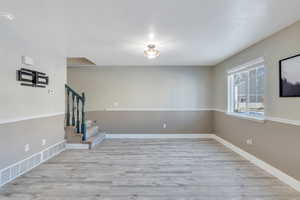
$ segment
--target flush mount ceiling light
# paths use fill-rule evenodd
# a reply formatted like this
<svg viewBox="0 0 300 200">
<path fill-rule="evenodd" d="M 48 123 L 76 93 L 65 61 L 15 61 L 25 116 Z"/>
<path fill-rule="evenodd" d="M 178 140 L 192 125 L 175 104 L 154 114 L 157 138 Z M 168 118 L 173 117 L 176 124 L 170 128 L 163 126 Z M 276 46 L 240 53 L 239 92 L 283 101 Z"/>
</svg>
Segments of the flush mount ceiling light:
<svg viewBox="0 0 300 200">
<path fill-rule="evenodd" d="M 155 45 L 154 44 L 150 44 L 146 47 L 148 47 L 148 49 L 144 51 L 144 55 L 149 59 L 153 59 L 159 56 L 160 54 L 160 52 L 159 51 L 155 49 Z"/>
<path fill-rule="evenodd" d="M 0 12 L 0 17 L 2 17 L 12 21 L 13 20 L 15 19 L 14 15 L 11 14 L 6 12 Z"/>
</svg>

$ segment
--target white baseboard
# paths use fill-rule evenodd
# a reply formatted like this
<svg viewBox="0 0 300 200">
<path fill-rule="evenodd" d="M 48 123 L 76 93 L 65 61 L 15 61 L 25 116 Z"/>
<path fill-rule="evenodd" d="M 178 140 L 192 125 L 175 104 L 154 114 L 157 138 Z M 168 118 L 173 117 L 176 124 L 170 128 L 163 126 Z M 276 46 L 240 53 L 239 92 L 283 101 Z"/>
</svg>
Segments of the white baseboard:
<svg viewBox="0 0 300 200">
<path fill-rule="evenodd" d="M 89 149 L 89 144 L 78 144 L 66 143 L 66 149 L 79 149 L 84 150 L 85 149 Z"/>
<path fill-rule="evenodd" d="M 213 138 L 213 134 L 199 134 L 201 133 L 188 134 L 182 133 L 184 134 L 106 134 L 106 138 L 109 139 L 118 139 L 116 138 L 123 139 L 149 139 L 154 138 L 152 139 L 159 138 Z"/>
<path fill-rule="evenodd" d="M 266 171 L 286 184 L 290 186 L 296 190 L 300 192 L 300 181 L 299 181 L 283 172 L 260 159 L 245 151 L 227 141 L 215 135 L 214 134 L 214 139 L 216 140 L 233 151 L 237 153 L 257 166 Z"/>
<path fill-rule="evenodd" d="M 88 112 L 99 111 L 132 111 L 130 112 L 142 111 L 147 112 L 151 111 L 155 111 L 162 112 L 160 111 L 167 112 L 173 112 L 173 111 L 177 112 L 182 111 L 186 112 L 197 111 L 211 111 L 214 109 L 210 108 L 103 108 L 105 109 L 95 110 L 88 110 Z"/>
<path fill-rule="evenodd" d="M 20 176 L 31 170 L 36 167 L 65 150 L 65 140 L 64 140 L 50 146 L 43 150 L 34 154 L 27 158 L 17 162 L 5 168 L 0 170 L 0 187 L 10 182 Z"/>
</svg>

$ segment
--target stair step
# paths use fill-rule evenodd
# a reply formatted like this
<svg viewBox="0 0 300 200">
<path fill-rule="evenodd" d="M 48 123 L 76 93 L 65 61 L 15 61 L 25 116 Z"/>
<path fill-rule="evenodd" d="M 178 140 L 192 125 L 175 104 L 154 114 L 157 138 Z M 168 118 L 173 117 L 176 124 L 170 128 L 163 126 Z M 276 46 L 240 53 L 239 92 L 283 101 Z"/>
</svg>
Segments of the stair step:
<svg viewBox="0 0 300 200">
<path fill-rule="evenodd" d="M 90 149 L 90 145 L 85 143 L 66 143 L 66 148 L 69 149 Z"/>
<path fill-rule="evenodd" d="M 83 135 L 84 134 L 78 133 L 77 134 L 74 126 L 69 126 L 65 128 L 65 133 L 67 134 L 65 134 L 67 142 L 70 143 L 82 143 L 82 139 Z"/>
<path fill-rule="evenodd" d="M 68 143 L 71 149 L 71 146 L 80 148 L 80 144 L 87 145 L 88 145 L 90 149 L 94 147 L 96 145 L 103 141 L 105 137 L 105 133 L 101 132 L 99 132 L 99 128 L 94 121 L 90 120 L 86 120 L 86 136 L 87 140 L 86 141 L 82 141 L 83 135 L 82 133 L 76 133 L 76 127 L 74 126 L 69 126 L 65 127 L 67 145 Z"/>
<path fill-rule="evenodd" d="M 91 137 L 86 141 L 83 143 L 89 144 L 90 148 L 91 149 L 98 144 L 102 142 L 105 138 L 105 133 L 103 132 L 98 132 L 97 134 Z"/>
</svg>

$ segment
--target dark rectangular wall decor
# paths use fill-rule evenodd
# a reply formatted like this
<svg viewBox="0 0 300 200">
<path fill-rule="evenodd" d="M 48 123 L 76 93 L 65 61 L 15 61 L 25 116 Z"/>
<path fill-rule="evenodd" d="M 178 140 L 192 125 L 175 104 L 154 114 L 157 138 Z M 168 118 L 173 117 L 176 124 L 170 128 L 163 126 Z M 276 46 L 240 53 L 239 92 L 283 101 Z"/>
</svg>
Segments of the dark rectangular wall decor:
<svg viewBox="0 0 300 200">
<path fill-rule="evenodd" d="M 44 88 L 49 84 L 49 77 L 44 73 L 28 69 L 22 68 L 19 70 L 17 70 L 17 80 L 23 83 L 20 84 L 23 86 L 37 87 Z"/>
<path fill-rule="evenodd" d="M 300 54 L 294 56 L 280 60 L 279 63 L 279 71 L 280 91 L 280 97 L 300 97 Z"/>
</svg>

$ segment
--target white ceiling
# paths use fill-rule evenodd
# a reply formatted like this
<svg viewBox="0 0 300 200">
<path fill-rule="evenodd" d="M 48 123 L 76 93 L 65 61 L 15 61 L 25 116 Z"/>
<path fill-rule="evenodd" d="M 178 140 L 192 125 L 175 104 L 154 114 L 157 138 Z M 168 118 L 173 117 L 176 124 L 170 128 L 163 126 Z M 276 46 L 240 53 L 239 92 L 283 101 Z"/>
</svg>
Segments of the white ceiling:
<svg viewBox="0 0 300 200">
<path fill-rule="evenodd" d="M 300 19 L 300 0 L 62 0 L 28 0 L 24 1 L 12 0 L 5 0 L 0 11 L 9 11 L 17 17 L 9 26 L 19 34 L 30 34 L 33 30 L 40 31 L 39 24 L 49 24 L 49 29 L 41 28 L 52 33 L 66 35 L 67 40 L 62 45 L 67 45 L 67 57 L 86 57 L 98 65 L 194 65 L 214 65 L 262 39 L 284 28 Z M 152 43 L 157 44 L 162 56 L 152 61 L 144 57 L 143 52 L 149 42 L 149 33 L 155 34 Z M 54 23 L 60 24 L 61 30 L 52 30 Z M 41 17 L 44 12 L 48 13 L 45 17 Z M 1 29 L 8 26 L 1 25 Z"/>
<path fill-rule="evenodd" d="M 69 33 L 68 38 L 68 57 L 84 56 L 90 59 L 98 65 L 214 65 L 247 47 L 293 23 L 300 19 L 300 0 L 174 0 L 90 0 L 86 1 L 74 0 L 67 9 L 67 21 Z M 143 52 L 149 40 L 149 33 L 154 33 L 154 40 L 161 52 L 161 56 L 155 60 L 148 60 L 143 56 Z"/>
</svg>

